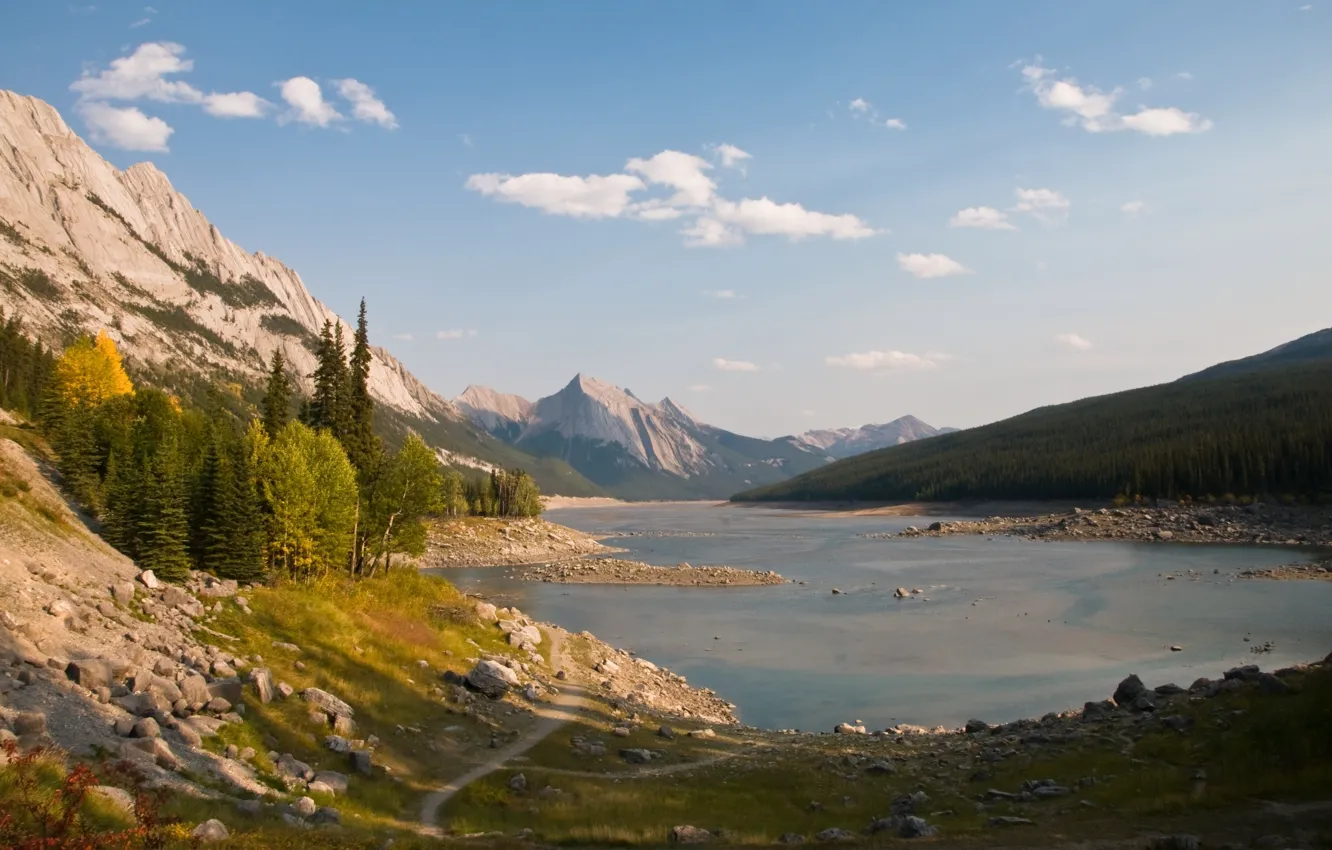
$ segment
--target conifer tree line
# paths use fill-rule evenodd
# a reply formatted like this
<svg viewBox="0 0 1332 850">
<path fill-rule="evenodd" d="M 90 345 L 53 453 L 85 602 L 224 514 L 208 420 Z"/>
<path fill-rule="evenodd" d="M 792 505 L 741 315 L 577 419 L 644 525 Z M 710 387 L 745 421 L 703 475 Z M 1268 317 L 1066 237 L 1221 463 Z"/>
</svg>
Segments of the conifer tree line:
<svg viewBox="0 0 1332 850">
<path fill-rule="evenodd" d="M 77 339 L 57 356 L 27 338 L 18 319 L 0 314 L 0 404 L 36 422 L 54 451 L 58 468 L 75 498 L 100 521 L 107 541 L 163 580 L 182 581 L 193 568 L 247 583 L 280 577 L 316 577 L 336 572 L 364 578 L 392 568 L 395 556 L 422 554 L 426 541 L 425 519 L 432 515 L 532 516 L 540 512 L 539 490 L 528 474 L 516 469 L 469 477 L 441 466 L 434 451 L 413 433 L 395 450 L 388 450 L 374 430 L 374 402 L 369 390 L 371 355 L 365 304 L 362 300 L 350 352 L 339 326 L 327 321 L 321 333 L 311 397 L 301 399 L 297 382 L 280 350 L 272 354 L 261 403 L 252 417 L 238 417 L 219 403 L 188 407 L 162 390 L 133 384 L 108 333 Z"/>
</svg>

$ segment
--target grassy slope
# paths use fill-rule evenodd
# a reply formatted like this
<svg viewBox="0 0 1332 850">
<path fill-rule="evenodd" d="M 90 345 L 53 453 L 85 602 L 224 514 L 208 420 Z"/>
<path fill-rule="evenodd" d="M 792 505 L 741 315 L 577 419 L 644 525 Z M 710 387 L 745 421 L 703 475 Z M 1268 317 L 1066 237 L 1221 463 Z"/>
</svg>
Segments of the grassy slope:
<svg viewBox="0 0 1332 850">
<path fill-rule="evenodd" d="M 1332 364 L 1320 362 L 1209 380 L 1188 380 L 1040 408 L 998 423 L 884 449 L 843 460 L 790 480 L 742 492 L 732 497 L 738 501 L 854 500 L 879 501 L 981 499 L 1111 498 L 1130 485 L 1136 466 L 1160 468 L 1163 463 L 1215 465 L 1217 456 L 1237 447 L 1272 464 L 1286 451 L 1316 454 L 1332 430 Z M 1220 439 L 1229 440 L 1228 449 L 1217 447 Z M 1169 495 L 1141 490 L 1146 495 Z"/>
</svg>

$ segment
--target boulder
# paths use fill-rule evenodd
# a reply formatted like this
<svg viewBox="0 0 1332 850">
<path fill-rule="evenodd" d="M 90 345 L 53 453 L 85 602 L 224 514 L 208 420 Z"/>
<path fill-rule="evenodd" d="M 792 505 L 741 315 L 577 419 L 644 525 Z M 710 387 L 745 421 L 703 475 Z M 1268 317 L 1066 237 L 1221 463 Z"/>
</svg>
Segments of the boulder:
<svg viewBox="0 0 1332 850">
<path fill-rule="evenodd" d="M 346 794 L 348 787 L 349 779 L 347 775 L 332 771 L 317 771 L 311 783 L 320 783 L 324 785 L 329 789 L 328 793 L 339 794 Z"/>
<path fill-rule="evenodd" d="M 508 688 L 517 686 L 520 682 L 516 673 L 509 668 L 496 662 L 488 660 L 480 660 L 467 675 L 467 682 L 479 690 L 491 696 L 500 695 L 507 692 Z"/>
<path fill-rule="evenodd" d="M 482 601 L 478 601 L 475 606 L 475 612 L 478 618 L 484 622 L 494 622 L 497 618 L 497 611 L 496 606 L 490 603 Z"/>
<path fill-rule="evenodd" d="M 155 719 L 151 717 L 144 717 L 135 722 L 132 729 L 131 736 L 137 738 L 156 738 L 160 737 L 161 733 L 160 727 Z"/>
<path fill-rule="evenodd" d="M 1224 674 L 1224 680 L 1237 680 L 1243 682 L 1254 681 L 1258 679 L 1261 674 L 1260 669 L 1257 665 L 1250 664 L 1237 667 L 1227 670 Z"/>
<path fill-rule="evenodd" d="M 355 723 L 350 717 L 341 715 L 334 716 L 332 727 L 335 734 L 345 737 L 350 738 L 355 735 L 356 728 Z"/>
<path fill-rule="evenodd" d="M 314 775 L 314 771 L 309 765 L 296 759 L 290 754 L 282 754 L 275 762 L 275 768 L 279 775 L 304 780 L 310 780 Z"/>
<path fill-rule="evenodd" d="M 293 812 L 302 817 L 307 818 L 313 815 L 318 807 L 314 800 L 308 796 L 304 796 L 295 801 L 292 805 Z"/>
<path fill-rule="evenodd" d="M 161 582 L 157 579 L 152 570 L 144 570 L 136 578 L 150 590 L 155 590 L 161 587 Z"/>
<path fill-rule="evenodd" d="M 207 703 L 212 697 L 210 693 L 207 681 L 201 676 L 195 673 L 189 673 L 178 683 L 183 698 L 192 706 L 200 706 Z"/>
<path fill-rule="evenodd" d="M 254 668 L 249 675 L 250 682 L 254 684 L 256 691 L 261 703 L 266 704 L 270 703 L 276 696 L 275 686 L 271 672 L 268 668 Z"/>
<path fill-rule="evenodd" d="M 326 749 L 336 753 L 348 753 L 352 750 L 350 743 L 347 739 L 337 735 L 329 735 L 324 738 L 324 745 Z"/>
<path fill-rule="evenodd" d="M 174 771 L 180 769 L 180 764 L 167 742 L 158 736 L 127 741 L 122 744 L 121 751 L 122 757 L 131 758 L 126 752 L 135 752 L 143 754 L 155 764 L 165 769 Z"/>
<path fill-rule="evenodd" d="M 867 734 L 867 730 L 865 726 L 861 725 L 854 725 L 847 723 L 840 723 L 832 730 L 837 734 Z"/>
<path fill-rule="evenodd" d="M 1147 690 L 1144 684 L 1136 674 L 1132 674 L 1123 680 L 1117 687 L 1113 695 L 1114 702 L 1120 706 L 1130 705 L 1142 694 Z"/>
<path fill-rule="evenodd" d="M 352 750 L 349 754 L 349 758 L 351 765 L 355 771 L 363 775 L 368 776 L 373 775 L 373 761 L 372 752 L 368 750 Z"/>
<path fill-rule="evenodd" d="M 331 715 L 343 717 L 354 717 L 354 711 L 348 704 L 331 694 L 318 688 L 307 688 L 301 692 L 301 698 Z"/>
<path fill-rule="evenodd" d="M 276 687 L 277 694 L 279 698 L 284 699 L 290 698 L 294 692 L 294 688 L 285 682 L 279 682 Z"/>
<path fill-rule="evenodd" d="M 116 671 L 112 662 L 104 659 L 83 659 L 69 662 L 65 670 L 66 676 L 72 681 L 89 690 L 95 690 L 101 687 L 109 687 L 116 682 Z"/>
<path fill-rule="evenodd" d="M 849 831 L 840 828 L 832 827 L 816 833 L 814 837 L 816 841 L 823 842 L 850 841 L 855 840 L 855 834 Z"/>
<path fill-rule="evenodd" d="M 20 712 L 11 719 L 11 726 L 14 733 L 20 737 L 44 735 L 47 731 L 46 715 L 38 712 Z"/>
<path fill-rule="evenodd" d="M 913 815 L 909 815 L 902 818 L 898 831 L 898 835 L 903 838 L 933 837 L 937 832 L 936 828 L 930 825 L 922 818 Z"/>
<path fill-rule="evenodd" d="M 669 841 L 673 843 L 684 844 L 696 844 L 712 842 L 714 835 L 708 830 L 690 825 L 677 825 L 670 830 Z"/>
<path fill-rule="evenodd" d="M 639 765 L 651 763 L 655 755 L 652 751 L 639 748 L 629 748 L 620 751 L 620 754 L 626 763 Z"/>
<path fill-rule="evenodd" d="M 208 698 L 204 703 L 219 698 L 225 700 L 234 706 L 243 702 L 243 688 L 240 679 L 233 677 L 224 679 L 217 679 L 207 685 Z"/>
<path fill-rule="evenodd" d="M 87 793 L 92 798 L 104 800 L 117 810 L 124 814 L 132 815 L 134 810 L 134 797 L 124 789 L 113 786 L 99 785 L 90 787 Z"/>
<path fill-rule="evenodd" d="M 990 725 L 984 721 L 976 719 L 972 719 L 967 721 L 964 727 L 964 731 L 969 734 L 985 731 L 989 731 Z"/>
<path fill-rule="evenodd" d="M 119 582 L 111 586 L 112 598 L 121 605 L 127 606 L 134 599 L 135 593 L 134 583 L 130 582 Z"/>
<path fill-rule="evenodd" d="M 509 779 L 508 786 L 511 791 L 519 792 L 523 792 L 527 790 L 527 780 L 524 774 L 518 773 Z"/>
<path fill-rule="evenodd" d="M 227 840 L 230 836 L 228 829 L 222 822 L 216 819 L 212 819 L 200 824 L 191 832 L 191 836 L 200 843 L 213 843 Z M 151 571 L 144 572 L 151 576 Z"/>
<path fill-rule="evenodd" d="M 316 825 L 337 824 L 341 824 L 341 818 L 339 810 L 329 807 L 321 807 L 310 817 L 309 822 Z"/>
<path fill-rule="evenodd" d="M 1285 681 L 1273 674 L 1269 673 L 1261 673 L 1257 678 L 1257 682 L 1260 693 L 1268 695 L 1283 695 L 1291 692 L 1291 688 Z"/>
</svg>

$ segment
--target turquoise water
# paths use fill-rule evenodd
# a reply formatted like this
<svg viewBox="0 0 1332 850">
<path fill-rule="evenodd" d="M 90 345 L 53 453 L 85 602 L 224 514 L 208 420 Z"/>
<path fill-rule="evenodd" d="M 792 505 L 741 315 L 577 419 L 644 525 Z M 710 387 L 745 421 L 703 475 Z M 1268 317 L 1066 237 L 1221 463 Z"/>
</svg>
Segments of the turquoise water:
<svg viewBox="0 0 1332 850">
<path fill-rule="evenodd" d="M 921 518 L 827 516 L 744 507 L 677 504 L 566 509 L 549 512 L 549 520 L 592 533 L 648 532 L 665 535 L 606 540 L 629 551 L 626 557 L 657 564 L 720 564 L 770 570 L 807 583 L 775 587 L 720 589 L 546 584 L 516 581 L 505 568 L 438 571 L 464 588 L 496 595 L 541 619 L 593 634 L 668 667 L 736 703 L 743 722 L 768 728 L 830 729 L 838 722 L 859 719 L 878 729 L 895 723 L 958 724 L 972 717 L 998 722 L 1067 708 L 1108 696 L 1122 677 L 1137 672 L 1150 685 L 1214 677 L 1235 664 L 1257 662 L 1266 668 L 1321 658 L 1332 649 L 1332 582 L 1241 581 L 1231 577 L 1241 569 L 1300 561 L 1301 551 L 1261 547 L 1118 543 L 1046 543 L 974 536 L 881 540 L 858 536 L 923 523 Z M 897 586 L 922 589 L 924 599 L 895 600 Z M 1274 652 L 1256 657 L 1249 649 L 1270 640 Z"/>
</svg>

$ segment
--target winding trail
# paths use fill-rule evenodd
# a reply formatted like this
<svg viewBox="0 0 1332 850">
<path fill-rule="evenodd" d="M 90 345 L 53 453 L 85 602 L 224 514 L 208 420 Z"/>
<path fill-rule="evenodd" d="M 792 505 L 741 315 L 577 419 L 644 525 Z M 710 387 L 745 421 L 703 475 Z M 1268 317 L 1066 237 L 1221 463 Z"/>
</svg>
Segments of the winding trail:
<svg viewBox="0 0 1332 850">
<path fill-rule="evenodd" d="M 439 822 L 439 809 L 450 799 L 469 784 L 502 768 L 509 761 L 527 752 L 563 725 L 575 719 L 578 713 L 590 704 L 584 687 L 565 681 L 551 703 L 538 705 L 534 708 L 538 718 L 534 726 L 512 743 L 498 750 L 493 757 L 426 795 L 422 802 L 420 820 L 422 834 L 439 837 L 444 833 Z M 546 631 L 550 641 L 550 666 L 552 670 L 563 669 L 562 656 L 564 635 L 554 631 Z"/>
</svg>

